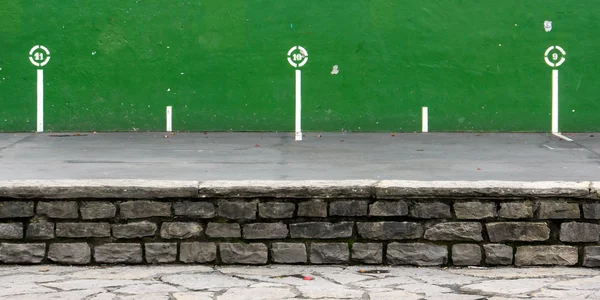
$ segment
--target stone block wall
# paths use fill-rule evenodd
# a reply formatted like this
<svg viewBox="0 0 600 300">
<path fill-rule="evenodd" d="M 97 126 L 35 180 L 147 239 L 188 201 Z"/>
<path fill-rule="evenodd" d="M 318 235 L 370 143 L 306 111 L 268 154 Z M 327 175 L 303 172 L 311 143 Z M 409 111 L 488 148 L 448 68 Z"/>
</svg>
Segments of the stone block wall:
<svg viewBox="0 0 600 300">
<path fill-rule="evenodd" d="M 468 194 L 460 192 L 382 192 L 375 189 L 339 191 L 335 193 L 291 192 L 289 198 L 280 190 L 245 195 L 234 188 L 231 193 L 201 191 L 197 197 L 183 196 L 170 198 L 164 195 L 150 199 L 96 198 L 78 198 L 50 199 L 42 194 L 32 198 L 11 196 L 0 199 L 0 264 L 33 264 L 46 263 L 69 264 L 166 264 L 170 263 L 193 264 L 376 264 L 434 266 L 500 266 L 504 265 L 531 266 L 550 265 L 600 267 L 600 204 L 596 194 L 558 192 L 541 196 L 532 192 L 501 195 L 492 192 Z"/>
</svg>

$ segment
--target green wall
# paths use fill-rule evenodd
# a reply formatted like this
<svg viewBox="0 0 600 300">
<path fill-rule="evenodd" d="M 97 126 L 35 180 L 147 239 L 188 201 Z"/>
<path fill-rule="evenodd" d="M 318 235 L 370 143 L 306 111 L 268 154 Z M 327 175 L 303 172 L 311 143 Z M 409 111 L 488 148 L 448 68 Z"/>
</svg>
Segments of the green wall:
<svg viewBox="0 0 600 300">
<path fill-rule="evenodd" d="M 36 127 L 36 70 L 27 57 L 33 45 L 44 45 L 51 50 L 51 60 L 45 67 L 45 131 L 96 131 L 165 130 L 165 106 L 173 106 L 173 130 L 198 131 L 294 131 L 294 68 L 287 63 L 287 52 L 293 45 L 302 45 L 308 50 L 310 59 L 303 69 L 303 131 L 421 131 L 421 106 L 429 107 L 430 131 L 549 131 L 551 122 L 551 67 L 544 63 L 544 52 L 549 46 L 560 45 L 567 51 L 567 60 L 560 68 L 560 131 L 600 131 L 600 51 L 600 3 L 596 0 L 563 1 L 555 0 L 515 0 L 493 1 L 453 0 L 292 0 L 4 0 L 0 5 L 0 131 L 34 131 Z M 553 31 L 545 32 L 543 24 L 545 20 L 553 21 Z M 334 76 L 329 72 L 338 64 L 340 73 Z"/>
</svg>

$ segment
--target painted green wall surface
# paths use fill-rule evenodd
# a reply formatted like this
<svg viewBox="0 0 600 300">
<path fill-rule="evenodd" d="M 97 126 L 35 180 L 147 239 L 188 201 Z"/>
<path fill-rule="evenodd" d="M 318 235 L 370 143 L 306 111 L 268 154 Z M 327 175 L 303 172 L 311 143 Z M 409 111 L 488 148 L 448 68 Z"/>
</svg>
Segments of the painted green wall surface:
<svg viewBox="0 0 600 300">
<path fill-rule="evenodd" d="M 550 131 L 551 113 L 552 68 L 544 62 L 544 53 L 549 46 L 559 45 L 567 52 L 566 61 L 559 67 L 560 131 L 600 131 L 600 22 L 598 1 L 520 0 L 488 1 L 447 0 L 418 1 L 414 0 L 296 0 L 292 1 L 272 0 L 3 0 L 0 4 L 0 131 L 34 131 L 36 127 L 36 68 L 29 60 L 29 50 L 36 45 L 47 46 L 52 57 L 44 68 L 45 131 L 163 131 L 165 127 L 165 107 L 173 106 L 173 129 L 184 131 L 294 131 L 294 68 L 287 62 L 287 52 L 292 46 L 300 45 L 308 49 L 309 61 L 302 69 L 302 119 L 304 131 L 421 131 L 421 107 L 428 106 L 430 131 Z M 543 21 L 552 21 L 552 31 L 546 32 Z M 338 75 L 330 73 L 335 65 L 340 66 Z"/>
</svg>

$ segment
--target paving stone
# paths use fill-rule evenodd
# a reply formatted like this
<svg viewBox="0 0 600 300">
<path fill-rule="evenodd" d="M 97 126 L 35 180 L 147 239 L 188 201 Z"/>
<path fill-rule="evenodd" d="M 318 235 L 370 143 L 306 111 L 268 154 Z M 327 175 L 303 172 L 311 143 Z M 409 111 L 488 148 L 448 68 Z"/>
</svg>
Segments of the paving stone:
<svg viewBox="0 0 600 300">
<path fill-rule="evenodd" d="M 128 285 L 117 289 L 112 292 L 119 294 L 126 294 L 141 295 L 148 294 L 163 293 L 180 292 L 180 290 L 174 286 L 161 283 L 154 283 L 150 284 L 140 284 Z M 167 300 L 170 299 L 167 294 Z M 145 296 L 144 299 L 148 299 Z"/>
<path fill-rule="evenodd" d="M 0 239 L 22 239 L 23 237 L 23 223 L 0 223 Z"/>
<path fill-rule="evenodd" d="M 24 244 L 0 243 L 0 262 L 9 263 L 40 263 L 44 259 L 45 255 L 46 248 L 46 244 L 42 243 Z"/>
<path fill-rule="evenodd" d="M 600 267 L 600 246 L 585 246 L 584 249 L 583 266 L 588 267 Z"/>
<path fill-rule="evenodd" d="M 512 294 L 517 295 L 530 293 L 539 289 L 553 282 L 553 279 L 514 279 L 512 280 L 489 280 L 479 283 L 464 286 L 460 288 L 460 291 L 465 293 L 489 295 L 505 295 Z"/>
<path fill-rule="evenodd" d="M 34 203 L 31 201 L 7 201 L 5 202 L 0 202 L 0 219 L 25 218 L 34 216 Z"/>
<path fill-rule="evenodd" d="M 496 205 L 494 202 L 488 202 L 458 202 L 454 203 L 454 207 L 455 213 L 457 219 L 469 219 L 476 220 L 489 218 L 493 218 L 497 216 Z"/>
<path fill-rule="evenodd" d="M 216 258 L 217 247 L 215 243 L 205 242 L 197 242 L 183 243 L 183 241 L 180 245 L 180 261 L 186 263 L 206 263 L 213 262 Z"/>
<path fill-rule="evenodd" d="M 287 263 L 291 264 L 298 263 L 307 263 L 307 254 L 306 247 L 304 243 L 273 243 L 271 246 L 271 255 L 273 263 Z"/>
<path fill-rule="evenodd" d="M 130 239 L 146 237 L 151 237 L 155 235 L 157 230 L 157 224 L 147 221 L 143 221 L 139 222 L 135 222 L 124 224 L 112 224 L 112 233 L 115 238 L 124 239 Z"/>
<path fill-rule="evenodd" d="M 582 205 L 584 217 L 586 219 L 600 219 L 600 203 L 585 203 Z"/>
<path fill-rule="evenodd" d="M 91 259 L 91 253 L 90 246 L 86 243 L 54 243 L 49 245 L 48 258 L 51 260 L 58 263 L 69 264 L 86 264 L 90 263 Z"/>
<path fill-rule="evenodd" d="M 266 288 L 233 288 L 229 289 L 224 293 L 216 298 L 218 300 L 238 300 L 242 299 L 247 300 L 278 300 L 283 299 L 294 298 L 296 295 L 288 288 L 264 287 Z"/>
<path fill-rule="evenodd" d="M 383 291 L 369 292 L 370 299 L 392 299 L 413 300 L 422 300 L 423 298 L 421 295 L 404 291 L 400 290 L 394 290 L 392 291 Z"/>
<path fill-rule="evenodd" d="M 209 202 L 195 202 L 185 201 L 183 202 L 177 202 L 173 204 L 175 215 L 180 216 L 186 216 L 202 218 L 213 218 L 216 214 L 216 212 L 214 204 Z"/>
<path fill-rule="evenodd" d="M 120 210 L 119 214 L 122 219 L 137 219 L 153 217 L 171 217 L 171 202 L 150 201 L 140 200 L 136 200 L 134 201 L 129 201 L 120 203 Z"/>
<path fill-rule="evenodd" d="M 540 222 L 533 223 L 529 222 L 501 222 L 497 223 L 490 223 L 486 224 L 488 235 L 491 242 L 520 241 L 527 242 L 548 240 L 550 236 L 550 229 L 546 223 Z"/>
<path fill-rule="evenodd" d="M 140 244 L 128 243 L 110 243 L 94 247 L 94 258 L 97 263 L 142 263 L 142 248 Z"/>
<path fill-rule="evenodd" d="M 26 235 L 27 239 L 35 239 L 40 240 L 53 239 L 55 236 L 54 229 L 54 223 L 43 221 L 31 223 L 27 226 Z"/>
<path fill-rule="evenodd" d="M 282 223 L 255 223 L 251 224 L 247 224 L 243 225 L 243 235 L 244 239 L 285 239 L 288 235 L 288 229 L 286 224 Z"/>
<path fill-rule="evenodd" d="M 207 225 L 206 231 L 206 235 L 212 238 L 241 238 L 241 229 L 239 223 L 218 223 L 212 222 Z"/>
<path fill-rule="evenodd" d="M 261 218 L 276 219 L 291 218 L 293 217 L 296 206 L 294 203 L 288 202 L 267 202 L 258 204 L 259 208 L 259 215 Z"/>
<path fill-rule="evenodd" d="M 415 239 L 422 238 L 424 230 L 423 227 L 420 223 L 412 222 L 399 222 L 385 221 L 383 222 L 358 222 L 357 225 L 358 234 L 363 238 L 367 239 L 382 240 L 392 240 Z"/>
<path fill-rule="evenodd" d="M 446 264 L 448 260 L 448 250 L 446 246 L 442 246 L 430 244 L 418 243 L 389 243 L 387 250 L 387 262 L 391 264 L 398 265 L 434 266 L 437 266 Z"/>
<path fill-rule="evenodd" d="M 410 211 L 410 215 L 415 218 L 432 219 L 444 219 L 452 217 L 450 210 L 450 205 L 440 202 L 417 202 L 412 206 Z"/>
<path fill-rule="evenodd" d="M 545 265 L 568 266 L 574 265 L 578 263 L 578 247 L 553 245 L 551 246 L 523 246 L 517 247 L 515 258 L 515 265 L 520 266 L 536 266 Z"/>
<path fill-rule="evenodd" d="M 266 264 L 268 259 L 268 250 L 266 245 L 261 243 L 252 243 L 248 244 L 242 243 L 220 243 L 219 246 L 221 261 L 226 264 L 248 264 L 252 265 L 259 264 Z"/>
<path fill-rule="evenodd" d="M 180 292 L 176 293 L 172 293 L 175 300 L 214 300 L 213 295 L 215 294 L 208 292 Z"/>
<path fill-rule="evenodd" d="M 252 220 L 256 219 L 257 209 L 257 201 L 240 201 L 228 200 L 224 200 L 219 203 L 218 210 L 218 216 L 228 219 L 239 220 Z"/>
<path fill-rule="evenodd" d="M 161 277 L 161 281 L 170 284 L 184 287 L 191 290 L 204 290 L 227 289 L 235 287 L 247 287 L 255 283 L 254 281 L 239 279 L 228 275 L 218 274 L 220 273 L 202 274 L 193 273 L 191 274 L 180 274 L 168 275 Z"/>
<path fill-rule="evenodd" d="M 452 246 L 452 259 L 453 265 L 458 266 L 477 266 L 481 264 L 482 257 L 481 253 L 481 249 L 479 245 L 473 244 L 456 244 Z"/>
<path fill-rule="evenodd" d="M 530 201 L 524 201 L 522 202 L 505 202 L 500 204 L 499 217 L 509 219 L 529 219 L 534 217 L 533 203 Z"/>
<path fill-rule="evenodd" d="M 297 223 L 289 225 L 290 233 L 291 238 L 305 238 L 324 239 L 347 238 L 352 236 L 354 223 L 350 222 L 329 223 L 327 222 L 307 222 L 305 223 Z"/>
<path fill-rule="evenodd" d="M 104 291 L 103 289 L 92 288 L 84 290 L 71 291 L 61 292 L 55 292 L 55 290 L 51 290 L 52 292 L 45 292 L 50 289 L 45 288 L 43 289 L 37 289 L 38 293 L 33 293 L 32 287 L 23 286 L 18 288 L 24 291 L 31 292 L 30 294 L 23 294 L 11 296 L 3 299 L 10 300 L 29 300 L 33 299 L 54 300 L 76 300 L 87 299 L 92 296 L 100 293 Z"/>
<path fill-rule="evenodd" d="M 313 264 L 333 264 L 348 263 L 350 256 L 349 248 L 347 243 L 312 243 L 310 249 L 310 262 Z"/>
<path fill-rule="evenodd" d="M 142 283 L 146 283 L 149 281 L 129 280 L 98 279 L 91 280 L 85 279 L 79 279 L 75 280 L 63 281 L 58 282 L 46 283 L 43 285 L 50 287 L 63 290 L 81 290 L 93 288 L 111 288 L 137 284 Z"/>
<path fill-rule="evenodd" d="M 365 292 L 361 290 L 351 289 L 341 286 L 324 287 L 320 286 L 312 286 L 308 285 L 306 286 L 298 286 L 297 288 L 298 290 L 304 298 L 311 299 L 362 299 L 362 297 Z"/>
<path fill-rule="evenodd" d="M 540 219 L 580 219 L 580 214 L 579 205 L 576 203 L 561 202 L 551 201 L 544 201 L 537 204 L 537 217 Z"/>
<path fill-rule="evenodd" d="M 185 239 L 198 236 L 202 234 L 203 230 L 202 225 L 198 223 L 194 222 L 162 222 L 160 234 L 162 238 L 169 239 Z"/>
<path fill-rule="evenodd" d="M 105 219 L 114 218 L 116 215 L 116 206 L 109 202 L 99 202 L 93 201 L 95 202 L 83 202 L 80 208 L 80 212 L 82 219 L 86 220 Z"/>
<path fill-rule="evenodd" d="M 177 243 L 147 243 L 143 246 L 145 246 L 145 258 L 147 263 L 166 263 L 175 262 L 177 258 Z"/>
<path fill-rule="evenodd" d="M 110 227 L 109 223 L 97 222 L 99 223 L 56 223 L 56 237 L 82 238 L 95 237 L 110 237 Z"/>
<path fill-rule="evenodd" d="M 328 205 L 326 201 L 320 200 L 308 200 L 310 201 L 305 201 L 298 204 L 298 217 L 323 217 L 321 218 L 327 217 L 328 213 L 328 208 L 327 210 Z"/>
<path fill-rule="evenodd" d="M 513 248 L 510 246 L 502 244 L 484 244 L 485 259 L 485 263 L 491 265 L 512 265 L 513 261 Z"/>
<path fill-rule="evenodd" d="M 560 240 L 564 242 L 596 242 L 600 241 L 600 225 L 596 224 L 589 223 L 571 222 L 561 223 L 560 236 Z"/>
<path fill-rule="evenodd" d="M 364 200 L 346 200 L 342 201 L 334 201 L 330 202 L 329 207 L 329 216 L 366 216 L 368 212 L 368 201 Z"/>
<path fill-rule="evenodd" d="M 380 243 L 353 243 L 352 246 L 352 260 L 360 263 L 369 264 L 381 264 L 383 260 L 383 245 Z"/>
<path fill-rule="evenodd" d="M 475 222 L 448 222 L 446 223 L 439 223 L 432 226 L 425 231 L 424 238 L 429 240 L 438 241 L 483 241 L 482 232 L 482 224 Z"/>
<path fill-rule="evenodd" d="M 50 218 L 63 219 L 76 219 L 79 217 L 78 210 L 78 206 L 77 202 L 73 201 L 38 201 L 36 212 L 38 216 L 45 216 Z"/>
<path fill-rule="evenodd" d="M 408 216 L 408 204 L 404 201 L 399 200 L 397 201 L 377 201 L 369 205 L 369 216 Z"/>
</svg>

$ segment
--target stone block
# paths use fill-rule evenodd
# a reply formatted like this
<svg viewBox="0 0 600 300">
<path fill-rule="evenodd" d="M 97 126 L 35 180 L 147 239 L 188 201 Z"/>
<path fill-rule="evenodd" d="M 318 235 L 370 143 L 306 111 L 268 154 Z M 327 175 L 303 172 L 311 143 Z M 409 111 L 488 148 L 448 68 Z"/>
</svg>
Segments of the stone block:
<svg viewBox="0 0 600 300">
<path fill-rule="evenodd" d="M 584 249 L 583 266 L 588 267 L 600 267 L 600 246 L 585 246 Z"/>
<path fill-rule="evenodd" d="M 256 223 L 252 224 L 245 224 L 243 227 L 243 237 L 246 239 L 285 239 L 288 235 L 288 229 L 286 224 L 282 223 Z"/>
<path fill-rule="evenodd" d="M 46 239 L 53 239 L 55 236 L 54 229 L 55 231 L 54 223 L 43 221 L 31 223 L 27 226 L 26 234 L 26 238 L 31 239 L 45 240 Z"/>
<path fill-rule="evenodd" d="M 589 223 L 571 222 L 561 223 L 560 236 L 560 240 L 563 242 L 596 242 L 600 241 L 600 225 L 596 224 Z"/>
<path fill-rule="evenodd" d="M 447 246 L 419 243 L 389 243 L 387 249 L 387 253 L 386 257 L 389 264 L 398 265 L 435 266 L 445 265 L 448 260 L 448 251 Z"/>
<path fill-rule="evenodd" d="M 259 203 L 259 216 L 262 218 L 276 219 L 291 218 L 294 216 L 294 212 L 296 208 L 296 204 L 289 202 L 266 202 L 264 203 Z"/>
<path fill-rule="evenodd" d="M 80 238 L 101 237 L 110 237 L 110 225 L 107 223 L 97 223 L 56 223 L 56 237 Z"/>
<path fill-rule="evenodd" d="M 162 238 L 167 239 L 185 239 L 199 236 L 203 233 L 203 228 L 201 224 L 194 222 L 164 222 L 161 226 L 160 234 Z"/>
<path fill-rule="evenodd" d="M 256 219 L 257 209 L 257 201 L 246 201 L 228 200 L 224 200 L 219 203 L 218 210 L 218 216 L 228 219 L 237 220 L 252 220 Z"/>
<path fill-rule="evenodd" d="M 239 223 L 216 223 L 212 222 L 207 225 L 206 231 L 206 235 L 212 238 L 241 238 L 241 229 Z"/>
<path fill-rule="evenodd" d="M 456 202 L 454 205 L 455 214 L 457 219 L 466 219 L 477 220 L 482 219 L 493 218 L 497 217 L 496 206 L 494 202 L 476 202 Z"/>
<path fill-rule="evenodd" d="M 350 222 L 329 223 L 327 222 L 308 222 L 304 223 L 289 224 L 290 234 L 291 238 L 305 238 L 324 239 L 347 238 L 352 236 L 354 223 Z"/>
<path fill-rule="evenodd" d="M 358 233 L 362 238 L 376 240 L 394 240 L 415 239 L 422 238 L 424 230 L 421 224 L 413 222 L 401 222 L 385 221 L 383 222 L 358 222 L 357 227 Z"/>
<path fill-rule="evenodd" d="M 500 204 L 499 217 L 509 219 L 529 219 L 534 217 L 533 203 L 529 201 L 524 201 L 522 202 L 505 202 Z"/>
<path fill-rule="evenodd" d="M 368 212 L 368 201 L 364 200 L 346 200 L 342 201 L 334 201 L 330 202 L 329 209 L 329 216 L 366 216 Z"/>
<path fill-rule="evenodd" d="M 520 241 L 524 242 L 545 241 L 549 239 L 550 235 L 550 229 L 546 223 L 540 222 L 531 223 L 527 222 L 499 222 L 497 223 L 490 223 L 486 224 L 488 235 L 491 242 Z"/>
<path fill-rule="evenodd" d="M 542 219 L 580 219 L 580 214 L 579 205 L 576 203 L 561 202 L 551 201 L 544 201 L 537 204 L 537 218 Z"/>
<path fill-rule="evenodd" d="M 217 251 L 217 247 L 215 243 L 205 242 L 197 242 L 183 243 L 183 241 L 180 245 L 180 261 L 186 263 L 207 263 L 215 261 Z"/>
<path fill-rule="evenodd" d="M 359 263 L 370 264 L 381 264 L 383 260 L 383 245 L 380 243 L 354 243 L 352 246 L 352 260 Z"/>
<path fill-rule="evenodd" d="M 481 250 L 480 246 L 475 244 L 456 244 L 452 246 L 452 257 L 453 265 L 458 266 L 476 266 L 481 264 L 482 257 Z"/>
<path fill-rule="evenodd" d="M 143 221 L 139 222 L 135 222 L 124 224 L 112 224 L 112 233 L 115 238 L 122 239 L 130 239 L 146 237 L 150 237 L 155 235 L 157 230 L 157 224 L 147 221 Z"/>
<path fill-rule="evenodd" d="M 266 245 L 261 243 L 251 243 L 247 244 L 241 243 L 221 243 L 219 246 L 221 261 L 226 264 L 246 264 L 251 265 L 266 264 L 268 260 L 268 250 Z"/>
<path fill-rule="evenodd" d="M 525 246 L 517 247 L 515 258 L 515 266 L 572 266 L 578 263 L 578 247 L 568 246 L 553 245 L 551 246 Z"/>
<path fill-rule="evenodd" d="M 23 263 L 30 264 L 41 263 L 45 256 L 46 250 L 46 243 L 24 244 L 0 243 L 0 262 L 11 264 L 16 263 Z"/>
<path fill-rule="evenodd" d="M 203 218 L 213 218 L 216 214 L 216 212 L 214 204 L 209 202 L 195 202 L 186 201 L 182 202 L 177 202 L 173 204 L 174 208 L 175 215 L 180 216 L 185 216 Z"/>
<path fill-rule="evenodd" d="M 82 203 L 80 208 L 80 212 L 82 219 L 86 220 L 107 219 L 114 218 L 116 215 L 116 206 L 109 202 L 97 202 L 86 202 Z"/>
<path fill-rule="evenodd" d="M 137 219 L 153 217 L 171 217 L 171 203 L 169 202 L 138 200 L 134 201 L 129 201 L 120 203 L 120 210 L 119 214 L 120 218 L 125 219 Z"/>
<path fill-rule="evenodd" d="M 347 243 L 313 243 L 310 248 L 310 262 L 313 264 L 337 264 L 348 263 L 350 256 L 349 247 Z"/>
<path fill-rule="evenodd" d="M 168 263 L 175 262 L 177 258 L 177 243 L 147 243 L 143 246 L 145 246 L 145 259 L 147 263 L 157 264 L 158 263 Z"/>
<path fill-rule="evenodd" d="M 0 223 L 0 239 L 22 239 L 23 237 L 23 223 Z"/>
<path fill-rule="evenodd" d="M 49 245 L 48 258 L 54 262 L 65 264 L 86 264 L 90 263 L 91 259 L 91 251 L 90 246 L 86 243 L 54 243 Z"/>
<path fill-rule="evenodd" d="M 21 218 L 32 217 L 34 214 L 34 203 L 31 201 L 7 201 L 5 202 L 0 202 L 0 219 L 11 218 Z"/>
<path fill-rule="evenodd" d="M 298 204 L 298 214 L 297 212 L 298 217 L 323 217 L 321 218 L 327 217 L 328 213 L 327 206 L 327 202 L 320 200 L 311 200 L 309 201 L 305 201 Z"/>
<path fill-rule="evenodd" d="M 432 226 L 425 231 L 424 238 L 429 240 L 438 241 L 483 241 L 482 230 L 482 225 L 477 222 L 447 222 L 445 223 L 439 223 Z"/>
<path fill-rule="evenodd" d="M 399 200 L 397 201 L 377 201 L 369 206 L 369 216 L 408 216 L 408 204 L 404 201 Z"/>
<path fill-rule="evenodd" d="M 600 219 L 600 203 L 586 203 L 582 205 L 583 210 L 584 218 L 589 219 Z"/>
<path fill-rule="evenodd" d="M 446 219 L 452 217 L 449 205 L 441 202 L 417 202 L 412 206 L 410 211 L 410 215 L 415 218 L 432 219 Z"/>
<path fill-rule="evenodd" d="M 78 211 L 78 207 L 77 202 L 73 201 L 38 201 L 36 212 L 38 216 L 45 216 L 50 218 L 61 219 L 77 219 L 79 216 Z"/>
<path fill-rule="evenodd" d="M 491 265 L 512 265 L 513 261 L 513 248 L 510 246 L 502 244 L 484 244 L 485 259 L 485 263 Z"/>
<path fill-rule="evenodd" d="M 125 263 L 127 264 L 142 263 L 142 248 L 140 244 L 132 243 L 108 243 L 100 246 L 96 246 L 94 250 L 94 256 L 95 262 L 100 263 Z"/>
<path fill-rule="evenodd" d="M 303 263 L 307 263 L 307 253 L 305 244 L 301 243 L 273 243 L 271 247 L 271 255 L 273 263 L 282 263 L 286 264 Z"/>
</svg>

